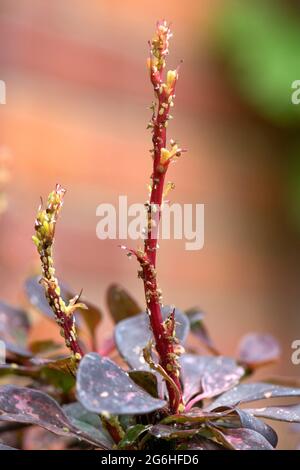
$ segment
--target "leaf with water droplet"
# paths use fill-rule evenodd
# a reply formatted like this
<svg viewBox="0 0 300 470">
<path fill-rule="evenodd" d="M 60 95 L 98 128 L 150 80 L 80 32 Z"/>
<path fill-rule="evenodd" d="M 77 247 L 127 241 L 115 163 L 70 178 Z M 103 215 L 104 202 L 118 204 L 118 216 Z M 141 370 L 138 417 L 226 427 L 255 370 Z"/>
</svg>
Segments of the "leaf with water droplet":
<svg viewBox="0 0 300 470">
<path fill-rule="evenodd" d="M 4 444 L 0 443 L 0 451 L 5 450 L 19 450 L 17 449 Z"/>
<path fill-rule="evenodd" d="M 77 396 L 82 405 L 89 411 L 97 413 L 108 413 L 114 415 L 145 414 L 159 409 L 165 406 L 166 402 L 152 397 L 130 379 L 129 375 L 108 358 L 102 357 L 96 353 L 89 353 L 81 360 L 77 374 Z"/>
<path fill-rule="evenodd" d="M 235 360 L 231 358 L 222 356 L 218 357 L 206 356 L 201 356 L 190 354 L 185 354 L 180 359 L 181 369 L 182 367 L 181 373 L 184 389 L 184 395 L 186 402 L 195 395 L 199 393 L 206 397 L 212 397 L 217 395 L 234 386 L 238 382 L 245 372 L 243 368 L 237 364 Z"/>
<path fill-rule="evenodd" d="M 300 405 L 298 404 L 296 405 L 286 405 L 270 407 L 265 407 L 253 409 L 247 409 L 247 412 L 253 415 L 262 417 L 274 420 L 290 422 L 300 423 Z"/>
<path fill-rule="evenodd" d="M 179 429 L 174 425 L 169 426 L 162 424 L 155 424 L 149 431 L 150 434 L 159 439 L 172 440 L 184 440 L 189 439 L 194 436 L 202 430 L 200 428 L 192 429 Z"/>
<path fill-rule="evenodd" d="M 224 422 L 222 424 L 228 428 L 236 427 L 234 428 L 246 428 L 257 432 L 263 436 L 272 446 L 272 447 L 276 447 L 278 441 L 278 437 L 276 433 L 271 426 L 265 423 L 248 412 L 248 410 L 239 409 L 235 408 L 237 409 L 233 409 L 228 413 L 224 413 L 224 417 L 219 420 L 214 421 L 215 426 L 219 426 L 220 422 Z M 224 407 L 223 407 L 214 411 L 220 411 L 224 410 Z"/>
<path fill-rule="evenodd" d="M 234 428 L 230 429 L 224 428 L 220 429 L 212 426 L 210 428 L 216 439 L 228 449 L 237 450 L 272 450 L 274 449 L 268 441 L 259 433 L 253 430 L 244 428 Z"/>
<path fill-rule="evenodd" d="M 56 401 L 48 395 L 43 392 L 29 388 L 10 385 L 5 385 L 0 388 L 0 421 L 18 422 L 22 423 L 38 425 L 60 436 L 71 437 L 85 441 L 95 446 L 105 449 L 105 444 L 91 436 L 90 434 L 84 431 L 73 424 Z"/>
<path fill-rule="evenodd" d="M 115 445 L 111 438 L 103 427 L 100 418 L 96 413 L 92 413 L 88 411 L 78 402 L 73 402 L 62 407 L 64 412 L 76 428 L 79 429 L 91 437 L 96 441 L 100 442 L 108 448 L 111 448 Z"/>
<path fill-rule="evenodd" d="M 4 341 L 6 348 L 6 352 L 11 353 L 17 357 L 26 358 L 33 356 L 31 352 L 27 347 L 27 338 L 30 327 L 30 323 L 27 315 L 25 311 L 11 306 L 4 302 L 0 302 L 0 340 Z"/>
<path fill-rule="evenodd" d="M 271 334 L 250 333 L 243 337 L 239 345 L 238 357 L 241 362 L 246 365 L 251 369 L 271 363 L 279 359 L 280 353 L 280 347 L 278 342 Z"/>
<path fill-rule="evenodd" d="M 237 385 L 234 388 L 223 394 L 204 409 L 208 410 L 213 410 L 221 406 L 234 406 L 240 403 L 245 403 L 269 398 L 284 397 L 300 397 L 300 388 L 285 387 L 268 383 L 259 382 L 255 383 L 250 383 Z"/>
</svg>

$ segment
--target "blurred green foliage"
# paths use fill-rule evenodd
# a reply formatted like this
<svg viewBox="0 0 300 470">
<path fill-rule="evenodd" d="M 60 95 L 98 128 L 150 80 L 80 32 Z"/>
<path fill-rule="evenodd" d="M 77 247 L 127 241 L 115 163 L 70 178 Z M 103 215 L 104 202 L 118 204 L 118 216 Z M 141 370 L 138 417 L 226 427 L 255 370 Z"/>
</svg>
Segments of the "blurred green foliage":
<svg viewBox="0 0 300 470">
<path fill-rule="evenodd" d="M 282 157 L 283 181 L 286 191 L 287 212 L 293 225 L 300 231 L 300 136 L 298 131 L 300 123 L 300 104 L 296 105 L 292 103 L 292 93 L 296 90 L 291 87 L 295 80 L 300 80 L 300 6 L 291 1 L 281 0 L 227 0 L 217 18 L 214 33 L 214 43 L 218 53 L 226 64 L 230 72 L 236 88 L 243 98 L 247 102 L 265 119 L 282 131 L 283 151 Z"/>
<path fill-rule="evenodd" d="M 286 3 L 273 0 L 235 0 L 226 2 L 218 17 L 215 34 L 217 47 L 233 72 L 233 77 L 240 92 L 264 117 L 281 126 L 292 126 L 300 124 L 300 105 L 293 105 L 291 101 L 292 84 L 295 80 L 300 79 L 300 9 L 288 7 Z"/>
</svg>

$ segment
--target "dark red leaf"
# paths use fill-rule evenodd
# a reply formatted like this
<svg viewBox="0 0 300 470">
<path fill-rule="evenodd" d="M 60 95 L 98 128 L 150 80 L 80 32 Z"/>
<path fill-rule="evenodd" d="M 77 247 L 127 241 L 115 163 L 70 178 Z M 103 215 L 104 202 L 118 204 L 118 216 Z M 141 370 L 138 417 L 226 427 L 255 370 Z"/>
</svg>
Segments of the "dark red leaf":
<svg viewBox="0 0 300 470">
<path fill-rule="evenodd" d="M 22 357 L 31 357 L 32 353 L 27 349 L 26 345 L 30 324 L 26 312 L 20 309 L 15 308 L 3 302 L 0 302 L 0 340 L 4 341 L 6 346 L 7 351 Z"/>
<path fill-rule="evenodd" d="M 189 439 L 195 435 L 200 432 L 200 429 L 178 429 L 178 428 L 174 426 L 170 426 L 162 424 L 158 424 L 153 426 L 152 427 L 149 431 L 150 434 L 159 439 L 172 440 L 185 439 Z"/>
<path fill-rule="evenodd" d="M 177 446 L 176 445 L 176 450 L 225 450 L 224 447 L 217 443 L 213 441 L 199 436 L 194 436 L 196 437 L 193 437 L 187 442 L 182 443 Z"/>
<path fill-rule="evenodd" d="M 79 365 L 77 376 L 77 396 L 82 405 L 88 410 L 97 413 L 109 413 L 113 415 L 144 414 L 162 408 L 167 402 L 154 398 L 139 387 L 130 379 L 129 375 L 108 358 L 102 357 L 96 353 L 91 353 L 84 356 Z"/>
<path fill-rule="evenodd" d="M 107 303 L 109 311 L 113 319 L 116 323 L 127 318 L 134 316 L 142 312 L 143 310 L 127 291 L 117 284 L 113 284 L 108 288 L 107 295 Z"/>
<path fill-rule="evenodd" d="M 65 413 L 69 418 L 70 419 L 74 419 L 85 422 L 96 428 L 102 428 L 101 420 L 98 414 L 87 411 L 79 402 L 74 402 L 62 406 L 63 410 Z"/>
<path fill-rule="evenodd" d="M 182 379 L 184 388 L 184 395 L 186 402 L 195 395 L 199 393 L 203 394 L 203 397 L 213 397 L 234 386 L 244 374 L 244 369 L 236 363 L 236 361 L 231 358 L 222 356 L 218 357 L 191 355 L 193 354 L 185 354 L 180 359 Z"/>
<path fill-rule="evenodd" d="M 192 426 L 196 423 L 204 425 L 205 422 L 209 427 L 209 423 L 213 423 L 216 428 L 245 428 L 250 429 L 259 433 L 274 447 L 277 445 L 278 438 L 274 430 L 269 426 L 260 420 L 256 418 L 244 410 L 223 407 L 217 409 L 213 412 L 206 412 L 199 408 L 194 408 L 188 412 L 177 415 L 169 416 L 163 419 L 162 424 L 174 424 L 174 423 Z"/>
<path fill-rule="evenodd" d="M 300 388 L 285 387 L 268 383 L 259 382 L 257 383 L 250 383 L 237 385 L 237 386 L 220 396 L 212 403 L 206 407 L 206 410 L 212 410 L 222 406 L 234 406 L 240 403 L 252 402 L 257 400 L 281 397 L 300 397 Z"/>
<path fill-rule="evenodd" d="M 35 276 L 26 280 L 25 285 L 25 292 L 31 304 L 40 312 L 50 319 L 54 320 L 54 315 L 46 299 L 44 289 L 40 282 L 40 276 Z M 94 342 L 95 344 L 95 331 L 102 318 L 102 313 L 98 307 L 81 297 L 80 302 L 84 303 L 88 308 L 87 310 L 79 308 L 76 312 L 76 317 L 80 316 L 84 320 Z M 60 281 L 61 293 L 62 298 L 67 302 L 77 294 L 71 291 L 72 290 Z"/>
<path fill-rule="evenodd" d="M 87 309 L 78 308 L 80 309 L 76 310 L 85 323 L 88 330 L 92 339 L 92 345 L 95 350 L 97 346 L 96 335 L 96 331 L 103 317 L 103 314 L 99 307 L 90 302 L 86 300 L 84 296 L 81 296 L 79 301 L 86 305 Z M 75 293 L 68 290 L 68 296 L 74 297 Z"/>
<path fill-rule="evenodd" d="M 107 448 L 111 448 L 115 445 L 111 438 L 103 427 L 99 415 L 87 411 L 79 402 L 75 402 L 70 404 L 63 406 L 63 410 L 68 417 L 72 422 L 74 426 L 90 436 L 96 441 L 103 443 Z"/>
<path fill-rule="evenodd" d="M 4 444 L 0 443 L 0 450 L 18 450 L 18 449 L 8 446 Z"/>
<path fill-rule="evenodd" d="M 40 427 L 36 426 L 30 426 L 22 436 L 22 450 L 63 450 L 67 448 L 74 441 L 73 437 L 64 437 L 56 435 L 49 431 Z"/>
<path fill-rule="evenodd" d="M 273 429 L 262 421 L 256 418 L 244 410 L 221 407 L 212 412 L 206 412 L 200 408 L 194 408 L 187 412 L 181 414 L 169 416 L 163 419 L 161 423 L 164 424 L 185 424 L 191 426 L 195 425 L 197 423 L 204 425 L 204 423 L 213 423 L 214 427 L 242 428 L 247 428 L 260 433 L 274 447 L 276 446 L 278 440 L 277 435 Z"/>
<path fill-rule="evenodd" d="M 34 276 L 29 278 L 25 282 L 24 286 L 25 288 L 25 292 L 31 305 L 35 308 L 41 313 L 50 319 L 54 320 L 53 310 L 51 309 L 45 296 L 45 291 L 43 287 L 40 283 L 41 276 Z M 61 294 L 64 300 L 66 301 L 70 300 L 72 296 L 69 296 L 65 285 L 60 282 L 61 290 Z"/>
<path fill-rule="evenodd" d="M 231 413 L 226 416 L 224 420 L 226 422 L 226 426 L 231 428 L 233 427 L 250 429 L 257 432 L 263 436 L 274 448 L 278 442 L 278 437 L 276 433 L 273 428 L 251 414 L 246 410 L 238 409 L 234 409 Z M 218 426 L 217 422 L 215 426 Z"/>
<path fill-rule="evenodd" d="M 149 341 L 153 336 L 149 327 L 149 319 L 147 314 L 144 312 L 140 314 L 122 321 L 117 324 L 115 330 L 115 337 L 116 345 L 120 353 L 125 360 L 133 369 L 144 370 L 150 370 L 149 366 L 145 362 L 142 351 Z M 176 330 L 176 334 L 179 340 L 183 343 L 188 335 L 189 329 L 189 322 L 186 316 L 176 308 L 175 310 Z M 163 317 L 165 320 L 172 310 L 168 305 L 162 308 Z"/>
<path fill-rule="evenodd" d="M 73 425 L 57 402 L 48 395 L 40 391 L 27 388 L 10 385 L 5 385 L 0 388 L 0 420 L 4 421 L 34 424 L 42 427 L 58 435 L 66 437 L 72 437 L 86 441 L 93 445 L 105 448 L 102 442 L 94 439 L 92 436 Z"/>
<path fill-rule="evenodd" d="M 300 423 L 300 404 L 296 405 L 286 405 L 270 407 L 266 407 L 254 409 L 247 409 L 247 412 L 253 415 L 262 417 L 274 420 Z"/>
<path fill-rule="evenodd" d="M 217 410 L 212 412 L 205 412 L 202 408 L 195 407 L 188 411 L 184 411 L 183 413 L 168 416 L 161 421 L 162 424 L 167 424 L 178 423 L 180 424 L 185 423 L 189 424 L 198 423 L 203 423 L 206 421 L 211 421 L 223 419 L 227 417 L 228 415 L 232 414 L 232 409 L 230 408 L 221 411 Z"/>
<path fill-rule="evenodd" d="M 250 429 L 242 428 L 227 429 L 223 428 L 221 430 L 214 427 L 211 427 L 212 432 L 221 444 L 225 445 L 228 449 L 237 450 L 272 450 L 274 449 L 268 441 L 259 433 Z"/>
<path fill-rule="evenodd" d="M 240 361 L 246 365 L 251 368 L 255 368 L 275 361 L 279 359 L 280 353 L 280 348 L 279 344 L 275 338 L 269 334 L 250 333 L 243 337 L 240 343 L 239 348 L 238 356 Z"/>
</svg>

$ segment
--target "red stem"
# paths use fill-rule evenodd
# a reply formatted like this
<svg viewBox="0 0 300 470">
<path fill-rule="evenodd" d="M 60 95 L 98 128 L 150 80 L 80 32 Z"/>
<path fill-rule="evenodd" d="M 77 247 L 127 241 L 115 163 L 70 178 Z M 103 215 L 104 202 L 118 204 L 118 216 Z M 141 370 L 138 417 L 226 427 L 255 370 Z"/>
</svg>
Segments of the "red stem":
<svg viewBox="0 0 300 470">
<path fill-rule="evenodd" d="M 156 274 L 156 256 L 158 244 L 158 240 L 159 224 L 161 216 L 161 210 L 163 199 L 165 175 L 169 165 L 169 160 L 161 164 L 161 149 L 167 147 L 167 136 L 166 127 L 168 122 L 170 106 L 174 93 L 176 80 L 173 81 L 171 89 L 163 86 L 163 66 L 153 67 L 150 60 L 150 69 L 151 79 L 158 102 L 157 112 L 153 114 L 152 119 L 153 139 L 153 163 L 152 184 L 150 199 L 150 203 L 148 206 L 148 226 L 147 237 L 145 241 L 143 254 L 138 253 L 138 258 L 142 268 L 141 276 L 143 277 L 146 300 L 156 347 L 160 360 L 160 364 L 171 378 L 178 389 L 177 394 L 172 384 L 167 382 L 171 412 L 176 413 L 179 407 L 182 403 L 182 392 L 179 377 L 179 367 L 176 361 L 176 357 L 174 345 L 177 342 L 170 337 L 170 331 L 166 330 L 161 313 L 160 296 L 157 283 Z M 168 36 L 164 37 L 165 42 L 161 49 L 167 50 L 168 42 Z M 153 212 L 158 217 L 153 218 Z M 163 52 L 160 57 L 164 60 Z M 156 211 L 152 210 L 156 207 Z"/>
<path fill-rule="evenodd" d="M 46 277 L 42 280 L 46 285 L 46 297 L 52 310 L 53 310 L 57 324 L 60 326 L 62 334 L 65 340 L 67 347 L 71 350 L 75 357 L 79 359 L 84 356 L 84 353 L 79 345 L 75 327 L 75 317 L 73 314 L 69 315 L 64 312 L 61 308 L 59 303 L 60 298 L 51 282 Z M 47 271 L 44 270 L 44 275 L 47 276 Z"/>
</svg>

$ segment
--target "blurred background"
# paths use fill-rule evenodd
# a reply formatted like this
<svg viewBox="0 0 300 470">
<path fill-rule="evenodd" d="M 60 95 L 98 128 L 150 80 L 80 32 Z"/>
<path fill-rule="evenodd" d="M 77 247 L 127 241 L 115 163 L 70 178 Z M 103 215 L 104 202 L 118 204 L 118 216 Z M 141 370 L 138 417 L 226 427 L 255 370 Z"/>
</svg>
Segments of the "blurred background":
<svg viewBox="0 0 300 470">
<path fill-rule="evenodd" d="M 0 106 L 0 297 L 14 303 L 23 303 L 23 280 L 38 267 L 38 260 L 31 238 L 36 210 L 41 196 L 45 197 L 58 181 L 68 190 L 56 240 L 56 263 L 59 276 L 78 291 L 83 288 L 86 296 L 105 309 L 105 292 L 108 285 L 116 281 L 128 289 L 143 303 L 143 288 L 136 275 L 137 265 L 117 249 L 118 241 L 99 241 L 96 237 L 96 206 L 102 202 L 116 203 L 119 195 L 128 195 L 129 202 L 144 202 L 152 164 L 148 152 L 151 137 L 146 127 L 150 114 L 148 107 L 153 98 L 146 68 L 147 40 L 152 37 L 156 20 L 163 17 L 171 22 L 174 33 L 168 67 L 173 68 L 183 59 L 172 122 L 168 134 L 189 150 L 168 173 L 177 188 L 170 197 L 173 202 L 205 204 L 205 245 L 203 251 L 185 251 L 183 241 L 161 241 L 159 256 L 159 277 L 165 301 L 183 308 L 199 305 L 207 314 L 207 323 L 223 354 L 234 354 L 240 336 L 249 331 L 271 332 L 282 343 L 282 360 L 268 373 L 299 376 L 300 366 L 291 365 L 291 341 L 300 338 L 299 246 L 300 238 L 300 106 L 291 104 L 292 82 L 300 78 L 300 7 L 298 1 L 230 0 L 143 1 L 99 0 L 0 0 L 0 79 L 5 81 L 7 89 L 6 104 Z M 281 434 L 281 448 L 294 448 L 295 438 L 286 428 Z M 40 338 L 48 336 L 51 324 L 36 323 L 35 334 Z M 99 336 L 107 336 L 108 319 L 99 332 Z"/>
</svg>

